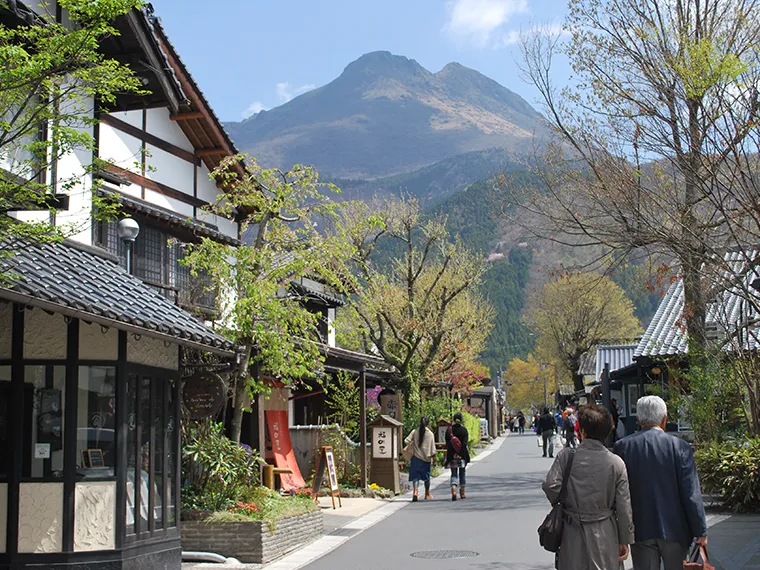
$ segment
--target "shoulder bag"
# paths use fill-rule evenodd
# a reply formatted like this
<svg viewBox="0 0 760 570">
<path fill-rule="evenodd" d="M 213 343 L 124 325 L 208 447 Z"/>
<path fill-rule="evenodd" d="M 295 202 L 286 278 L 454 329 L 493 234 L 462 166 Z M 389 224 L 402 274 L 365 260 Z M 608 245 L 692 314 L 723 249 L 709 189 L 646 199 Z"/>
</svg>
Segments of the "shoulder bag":
<svg viewBox="0 0 760 570">
<path fill-rule="evenodd" d="M 415 438 L 418 437 L 416 431 L 414 431 L 411 438 L 409 442 L 402 451 L 402 455 L 403 459 L 407 462 L 411 461 L 412 457 L 414 456 L 415 444 Z"/>
<path fill-rule="evenodd" d="M 552 509 L 543 522 L 538 528 L 539 540 L 541 546 L 546 550 L 554 553 L 558 552 L 561 544 L 562 535 L 564 523 L 564 502 L 566 495 L 570 472 L 572 467 L 575 451 L 572 450 L 563 477 L 562 485 L 558 499 L 552 505 Z"/>
</svg>

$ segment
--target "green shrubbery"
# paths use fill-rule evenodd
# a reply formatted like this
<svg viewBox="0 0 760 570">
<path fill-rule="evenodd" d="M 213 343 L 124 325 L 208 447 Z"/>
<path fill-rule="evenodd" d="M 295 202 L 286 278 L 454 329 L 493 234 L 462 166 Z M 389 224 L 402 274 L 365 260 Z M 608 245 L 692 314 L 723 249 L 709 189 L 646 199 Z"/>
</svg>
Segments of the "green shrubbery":
<svg viewBox="0 0 760 570">
<path fill-rule="evenodd" d="M 471 455 L 474 455 L 473 451 L 476 444 L 480 443 L 480 419 L 477 417 L 465 411 L 462 411 L 463 421 L 463 425 L 468 431 L 469 440 L 468 441 L 468 445 Z"/>
<path fill-rule="evenodd" d="M 760 437 L 748 440 L 742 441 L 713 442 L 706 444 L 696 452 L 695 456 L 704 492 L 719 496 L 724 506 L 746 512 L 760 512 Z"/>
</svg>

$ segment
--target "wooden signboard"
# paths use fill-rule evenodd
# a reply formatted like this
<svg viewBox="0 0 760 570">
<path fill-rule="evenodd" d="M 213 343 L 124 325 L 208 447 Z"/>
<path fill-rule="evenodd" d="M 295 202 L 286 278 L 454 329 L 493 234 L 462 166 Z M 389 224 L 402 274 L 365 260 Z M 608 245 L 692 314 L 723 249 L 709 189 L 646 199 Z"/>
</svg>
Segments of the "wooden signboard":
<svg viewBox="0 0 760 570">
<path fill-rule="evenodd" d="M 226 389 L 223 380 L 216 374 L 204 372 L 196 374 L 185 380 L 182 393 L 183 403 L 190 419 L 197 420 L 216 416 L 224 406 L 226 394 Z"/>
<path fill-rule="evenodd" d="M 327 469 L 333 508 L 335 510 L 335 499 L 337 495 L 340 508 L 342 504 L 336 470 L 334 456 L 332 447 L 328 446 L 323 446 L 318 462 L 314 478 L 312 493 L 318 503 L 318 495 L 326 467 Z"/>
</svg>

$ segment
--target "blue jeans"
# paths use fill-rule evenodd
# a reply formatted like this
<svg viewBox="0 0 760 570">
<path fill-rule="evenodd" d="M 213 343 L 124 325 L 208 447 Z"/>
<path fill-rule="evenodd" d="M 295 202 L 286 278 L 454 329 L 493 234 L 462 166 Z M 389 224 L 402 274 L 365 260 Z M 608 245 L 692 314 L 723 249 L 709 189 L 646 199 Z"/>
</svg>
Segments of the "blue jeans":
<svg viewBox="0 0 760 570">
<path fill-rule="evenodd" d="M 458 467 L 451 466 L 451 472 L 450 485 L 455 486 L 459 485 L 465 488 L 466 484 L 466 469 L 464 461 L 460 461 Z"/>
</svg>

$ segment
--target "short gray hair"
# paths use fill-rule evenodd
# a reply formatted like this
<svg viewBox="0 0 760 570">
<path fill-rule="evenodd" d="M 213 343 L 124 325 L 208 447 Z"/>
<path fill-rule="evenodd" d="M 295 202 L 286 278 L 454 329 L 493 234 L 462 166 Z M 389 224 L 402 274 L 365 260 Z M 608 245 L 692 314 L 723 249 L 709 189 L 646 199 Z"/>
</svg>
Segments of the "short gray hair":
<svg viewBox="0 0 760 570">
<path fill-rule="evenodd" d="M 659 424 L 667 414 L 667 406 L 664 400 L 658 396 L 650 395 L 639 399 L 636 405 L 636 413 L 639 424 L 643 425 L 652 424 Z"/>
</svg>

